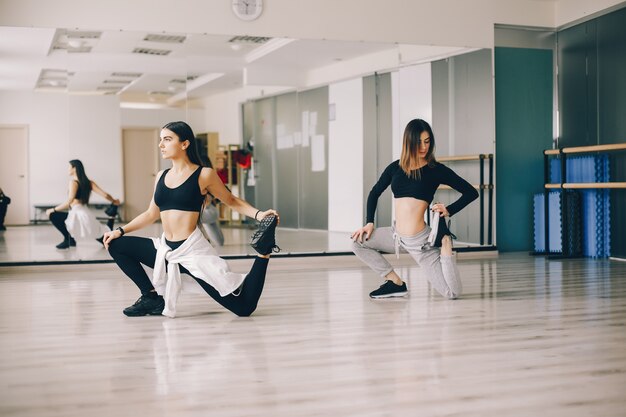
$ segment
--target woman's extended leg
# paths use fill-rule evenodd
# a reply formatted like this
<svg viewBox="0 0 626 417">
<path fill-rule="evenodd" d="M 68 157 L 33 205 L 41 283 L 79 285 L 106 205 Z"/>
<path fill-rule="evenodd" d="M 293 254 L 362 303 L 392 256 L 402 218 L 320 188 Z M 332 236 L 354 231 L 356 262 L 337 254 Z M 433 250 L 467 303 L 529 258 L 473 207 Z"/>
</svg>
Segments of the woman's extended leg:
<svg viewBox="0 0 626 417">
<path fill-rule="evenodd" d="M 221 305 L 238 316 L 246 317 L 251 315 L 256 309 L 263 290 L 269 258 L 263 257 L 256 257 L 253 265 L 242 285 L 235 293 L 222 297 L 217 290 L 201 279 L 194 278 L 212 298 Z M 180 272 L 188 273 L 183 267 Z"/>
</svg>

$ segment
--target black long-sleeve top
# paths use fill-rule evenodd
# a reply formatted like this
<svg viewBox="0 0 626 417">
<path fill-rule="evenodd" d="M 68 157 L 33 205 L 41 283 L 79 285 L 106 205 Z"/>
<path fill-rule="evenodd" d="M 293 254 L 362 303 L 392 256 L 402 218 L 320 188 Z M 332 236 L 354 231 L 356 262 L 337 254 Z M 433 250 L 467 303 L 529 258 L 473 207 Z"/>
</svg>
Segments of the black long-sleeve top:
<svg viewBox="0 0 626 417">
<path fill-rule="evenodd" d="M 367 201 L 367 212 L 366 223 L 374 222 L 374 216 L 379 196 L 391 185 L 392 192 L 395 198 L 410 197 L 425 201 L 430 204 L 439 185 L 446 184 L 462 194 L 459 199 L 446 207 L 450 216 L 454 215 L 478 197 L 478 192 L 466 181 L 445 165 L 436 162 L 433 167 L 427 166 L 422 167 L 420 174 L 417 178 L 411 178 L 403 171 L 399 164 L 399 159 L 388 166 L 370 192 Z"/>
</svg>

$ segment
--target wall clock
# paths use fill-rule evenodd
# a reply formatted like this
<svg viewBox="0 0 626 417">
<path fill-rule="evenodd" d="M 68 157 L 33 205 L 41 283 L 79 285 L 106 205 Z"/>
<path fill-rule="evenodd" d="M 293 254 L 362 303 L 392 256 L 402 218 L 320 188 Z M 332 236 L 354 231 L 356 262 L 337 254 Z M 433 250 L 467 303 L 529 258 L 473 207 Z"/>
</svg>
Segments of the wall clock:
<svg viewBox="0 0 626 417">
<path fill-rule="evenodd" d="M 235 15 L 239 18 L 246 21 L 251 21 L 257 19 L 261 14 L 263 10 L 263 0 L 231 0 L 232 8 Z"/>
</svg>

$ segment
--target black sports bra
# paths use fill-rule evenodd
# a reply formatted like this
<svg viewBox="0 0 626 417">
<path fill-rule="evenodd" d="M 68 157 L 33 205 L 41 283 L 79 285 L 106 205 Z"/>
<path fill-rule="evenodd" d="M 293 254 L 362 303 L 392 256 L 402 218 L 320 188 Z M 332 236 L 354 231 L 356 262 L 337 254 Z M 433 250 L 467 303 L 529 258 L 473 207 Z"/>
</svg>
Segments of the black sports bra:
<svg viewBox="0 0 626 417">
<path fill-rule="evenodd" d="M 430 204 L 439 185 L 446 184 L 462 194 L 457 200 L 446 207 L 451 217 L 479 196 L 478 192 L 466 181 L 449 168 L 439 163 L 435 163 L 434 166 L 425 166 L 420 169 L 420 178 L 409 178 L 401 168 L 398 159 L 388 166 L 370 192 L 367 201 L 366 223 L 373 222 L 378 198 L 390 184 L 394 198 L 409 197 L 424 201 Z"/>
<path fill-rule="evenodd" d="M 172 210 L 176 210 L 196 212 L 200 212 L 205 198 L 200 191 L 198 180 L 202 168 L 200 165 L 182 184 L 174 188 L 169 188 L 165 183 L 165 178 L 170 169 L 166 169 L 161 176 L 157 184 L 154 194 L 154 198 L 155 204 L 159 207 L 160 211 Z"/>
</svg>

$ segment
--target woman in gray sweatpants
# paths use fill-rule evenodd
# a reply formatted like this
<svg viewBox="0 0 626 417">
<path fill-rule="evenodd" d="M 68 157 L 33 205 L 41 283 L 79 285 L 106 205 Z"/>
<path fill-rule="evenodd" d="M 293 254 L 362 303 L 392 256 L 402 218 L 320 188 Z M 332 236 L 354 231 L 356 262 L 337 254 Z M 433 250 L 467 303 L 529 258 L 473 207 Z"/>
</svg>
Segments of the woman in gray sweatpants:
<svg viewBox="0 0 626 417">
<path fill-rule="evenodd" d="M 454 215 L 478 197 L 478 193 L 470 184 L 447 167 L 437 162 L 434 157 L 435 139 L 430 125 L 422 119 L 413 119 L 405 128 L 401 158 L 388 166 L 372 189 L 368 197 L 366 225 L 356 231 L 352 235 L 354 253 L 386 281 L 377 289 L 369 294 L 373 298 L 383 298 L 403 296 L 408 293 L 406 285 L 381 253 L 408 252 L 425 272 L 432 286 L 443 296 L 449 299 L 458 298 L 462 291 L 462 286 L 452 249 L 451 234 L 446 224 L 445 217 Z M 374 230 L 374 217 L 378 198 L 390 184 L 393 192 L 396 219 L 393 227 L 384 227 Z M 433 204 L 430 208 L 432 212 L 431 221 L 432 229 L 425 222 L 425 213 L 432 201 L 436 190 L 440 184 L 448 185 L 462 194 L 459 199 L 447 206 L 440 203 Z"/>
</svg>

